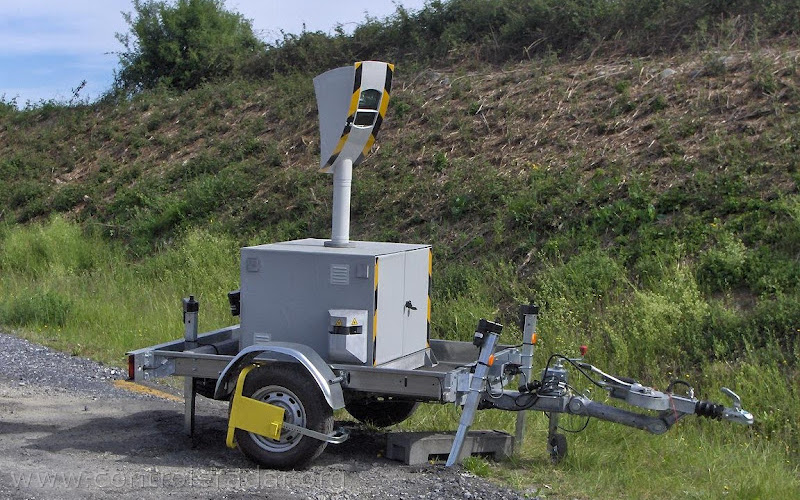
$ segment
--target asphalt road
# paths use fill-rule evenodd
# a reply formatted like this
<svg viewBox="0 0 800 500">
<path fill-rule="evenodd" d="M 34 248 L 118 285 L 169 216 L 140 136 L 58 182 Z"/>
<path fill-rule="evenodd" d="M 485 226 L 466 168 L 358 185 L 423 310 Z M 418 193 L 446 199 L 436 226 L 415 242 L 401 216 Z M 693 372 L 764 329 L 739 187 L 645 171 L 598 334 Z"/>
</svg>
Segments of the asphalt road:
<svg viewBox="0 0 800 500">
<path fill-rule="evenodd" d="M 407 466 L 382 458 L 386 435 L 352 424 L 350 440 L 340 445 L 330 445 L 308 470 L 285 472 L 259 469 L 237 451 L 225 448 L 227 405 L 198 397 L 196 437 L 190 438 L 183 434 L 183 405 L 179 398 L 140 393 L 117 385 L 124 375 L 120 370 L 51 350 L 6 334 L 0 334 L 0 498 L 23 499 L 144 499 L 170 497 L 181 499 L 294 498 L 335 499 L 364 498 L 396 499 L 485 498 L 497 495 L 503 499 L 521 498 L 523 493 L 503 488 L 460 470 L 449 470 L 439 465 Z"/>
</svg>

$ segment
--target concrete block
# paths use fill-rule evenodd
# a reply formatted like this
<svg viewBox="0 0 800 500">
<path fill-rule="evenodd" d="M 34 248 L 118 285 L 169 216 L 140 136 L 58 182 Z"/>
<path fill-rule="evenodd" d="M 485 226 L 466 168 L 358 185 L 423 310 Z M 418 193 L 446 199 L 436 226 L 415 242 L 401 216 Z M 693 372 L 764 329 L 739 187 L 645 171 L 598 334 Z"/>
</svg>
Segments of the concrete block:
<svg viewBox="0 0 800 500">
<path fill-rule="evenodd" d="M 456 432 L 392 432 L 387 434 L 386 458 L 401 461 L 409 465 L 415 465 L 427 463 L 431 461 L 446 461 L 449 455 Z M 513 454 L 514 438 L 509 434 L 501 431 L 489 430 L 478 430 L 468 432 L 458 461 L 470 456 L 486 456 L 498 460 L 508 458 Z"/>
</svg>

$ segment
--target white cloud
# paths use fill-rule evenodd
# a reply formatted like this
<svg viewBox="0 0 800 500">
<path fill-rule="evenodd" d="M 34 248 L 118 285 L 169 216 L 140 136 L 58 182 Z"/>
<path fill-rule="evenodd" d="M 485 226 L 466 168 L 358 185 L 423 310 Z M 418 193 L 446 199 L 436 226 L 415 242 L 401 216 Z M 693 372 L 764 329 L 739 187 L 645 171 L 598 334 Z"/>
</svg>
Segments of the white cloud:
<svg viewBox="0 0 800 500">
<path fill-rule="evenodd" d="M 113 35 L 119 31 L 126 31 L 126 26 L 120 11 L 131 11 L 131 0 L 113 0 L 101 2 L 91 2 L 84 0 L 54 3 L 36 0 L 0 5 L 0 53 L 7 55 L 16 54 L 49 53 L 54 54 L 73 53 L 99 53 L 118 50 L 119 44 Z"/>
<path fill-rule="evenodd" d="M 0 0 L 0 60 L 0 85 L 0 95 L 4 94 L 9 98 L 18 95 L 21 101 L 60 98 L 71 95 L 70 89 L 80 82 L 80 78 L 87 78 L 95 96 L 111 83 L 112 73 L 117 65 L 117 58 L 108 54 L 122 50 L 122 45 L 115 39 L 115 34 L 129 31 L 121 12 L 133 12 L 132 0 Z M 348 31 L 364 20 L 367 11 L 373 17 L 382 18 L 394 13 L 396 2 L 416 11 L 424 5 L 424 0 L 351 0 L 336 2 L 328 0 L 227 0 L 226 7 L 252 20 L 256 33 L 269 43 L 279 39 L 281 30 L 287 33 L 300 33 L 305 23 L 306 30 L 330 32 L 339 23 Z M 42 63 L 43 59 L 51 61 L 59 58 L 64 59 L 64 64 Z"/>
</svg>

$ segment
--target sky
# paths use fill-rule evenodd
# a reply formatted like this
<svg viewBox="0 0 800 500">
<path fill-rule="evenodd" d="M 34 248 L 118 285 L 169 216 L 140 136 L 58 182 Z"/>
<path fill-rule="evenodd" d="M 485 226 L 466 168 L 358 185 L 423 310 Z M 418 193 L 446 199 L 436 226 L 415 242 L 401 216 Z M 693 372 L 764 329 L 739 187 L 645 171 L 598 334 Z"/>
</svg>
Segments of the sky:
<svg viewBox="0 0 800 500">
<path fill-rule="evenodd" d="M 66 102 L 73 98 L 73 92 L 85 80 L 87 85 L 77 94 L 80 100 L 94 100 L 111 87 L 114 71 L 118 66 L 118 57 L 114 54 L 123 48 L 114 35 L 129 31 L 121 12 L 133 12 L 132 0 L 0 0 L 0 98 L 7 103 L 15 99 L 18 106 L 50 100 Z M 252 21 L 254 31 L 265 42 L 274 42 L 281 38 L 281 32 L 299 34 L 302 30 L 330 32 L 340 23 L 349 32 L 368 15 L 381 19 L 394 13 L 398 4 L 414 12 L 424 6 L 425 0 L 350 0 L 335 2 L 328 0 L 225 0 L 226 9 L 240 13 Z"/>
</svg>

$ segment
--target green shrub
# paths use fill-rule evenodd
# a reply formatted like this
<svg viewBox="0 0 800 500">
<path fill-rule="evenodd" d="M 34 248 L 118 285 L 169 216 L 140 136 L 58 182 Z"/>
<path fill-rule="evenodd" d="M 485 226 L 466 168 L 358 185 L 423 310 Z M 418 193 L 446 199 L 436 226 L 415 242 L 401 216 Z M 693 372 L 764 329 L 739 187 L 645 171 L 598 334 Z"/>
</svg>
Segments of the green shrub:
<svg viewBox="0 0 800 500">
<path fill-rule="evenodd" d="M 681 367 L 686 368 L 708 358 L 714 340 L 703 336 L 703 331 L 709 312 L 709 307 L 699 291 L 693 275 L 684 265 L 672 269 L 671 276 L 666 276 L 651 290 L 636 292 L 632 304 L 628 311 L 629 319 L 625 322 L 630 350 L 629 364 L 639 367 L 636 371 L 655 374 L 663 367 L 666 361 L 676 370 Z"/>
<path fill-rule="evenodd" d="M 800 28 L 800 0 L 745 0 L 702 2 L 691 0 L 656 1 L 626 0 L 612 2 L 604 0 L 434 0 L 417 11 L 410 11 L 401 6 L 387 19 L 366 18 L 350 35 L 340 28 L 332 36 L 319 32 L 284 34 L 264 51 L 253 58 L 245 72 L 257 76 L 318 71 L 351 63 L 355 59 L 383 59 L 406 64 L 440 61 L 450 58 L 501 62 L 548 55 L 592 54 L 607 47 L 616 55 L 621 50 L 633 54 L 650 54 L 694 46 L 714 44 L 727 48 L 738 41 L 797 32 Z M 711 72 L 724 71 L 719 56 L 708 60 Z M 656 98 L 654 110 L 662 109 L 663 102 Z"/>
<path fill-rule="evenodd" d="M 263 45 L 253 33 L 251 23 L 239 14 L 227 11 L 220 0 L 178 0 L 173 6 L 165 1 L 149 0 L 135 0 L 133 4 L 135 15 L 127 12 L 124 17 L 130 31 L 116 36 L 125 48 L 119 55 L 120 69 L 116 76 L 116 84 L 122 91 L 135 91 L 163 86 L 184 90 L 196 87 L 206 81 L 229 76 L 243 66 Z M 160 121 L 155 117 L 147 125 L 149 131 L 158 127 Z"/>
<path fill-rule="evenodd" d="M 54 193 L 52 201 L 52 208 L 57 211 L 61 212 L 65 212 L 70 210 L 82 201 L 87 189 L 86 187 L 76 184 L 66 184 L 62 186 Z"/>
<path fill-rule="evenodd" d="M 743 279 L 746 261 L 748 254 L 747 249 L 740 239 L 728 232 L 720 232 L 716 237 L 716 244 L 700 255 L 696 273 L 698 282 L 710 292 L 715 292 L 729 289 L 739 284 Z"/>
</svg>

